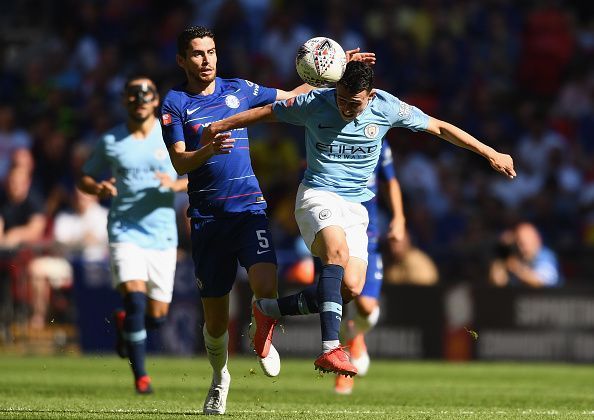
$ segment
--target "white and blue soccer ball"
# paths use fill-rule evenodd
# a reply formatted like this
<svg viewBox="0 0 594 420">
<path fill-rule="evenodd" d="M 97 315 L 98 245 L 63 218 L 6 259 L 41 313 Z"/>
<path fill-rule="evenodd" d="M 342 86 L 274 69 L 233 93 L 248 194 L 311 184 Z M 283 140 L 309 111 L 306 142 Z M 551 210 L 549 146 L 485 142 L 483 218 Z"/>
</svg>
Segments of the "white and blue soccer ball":
<svg viewBox="0 0 594 420">
<path fill-rule="evenodd" d="M 335 41 L 326 37 L 315 37 L 305 42 L 298 50 L 296 58 L 296 68 L 299 75 L 303 81 L 313 86 L 320 87 L 337 82 L 342 76 L 346 67 L 346 55 L 342 47 Z"/>
</svg>

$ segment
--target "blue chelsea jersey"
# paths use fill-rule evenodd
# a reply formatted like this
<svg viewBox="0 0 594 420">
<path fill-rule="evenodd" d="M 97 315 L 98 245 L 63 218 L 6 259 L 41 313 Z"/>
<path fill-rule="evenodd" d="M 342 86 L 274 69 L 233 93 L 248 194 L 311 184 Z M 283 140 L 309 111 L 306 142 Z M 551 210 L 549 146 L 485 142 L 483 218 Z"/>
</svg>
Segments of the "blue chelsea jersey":
<svg viewBox="0 0 594 420">
<path fill-rule="evenodd" d="M 416 131 L 428 128 L 429 117 L 416 107 L 409 105 L 383 90 L 375 89 L 376 93 L 363 112 L 352 121 L 348 122 L 343 120 L 338 110 L 335 89 L 318 89 L 291 99 L 275 102 L 273 108 L 276 117 L 281 121 L 305 126 L 305 135 L 307 159 L 307 168 L 304 175 L 303 184 L 309 187 L 332 191 L 349 201 L 360 202 L 369 201 L 375 194 L 366 186 L 379 160 L 382 139 L 389 129 L 395 127 L 403 127 Z"/>
<path fill-rule="evenodd" d="M 266 208 L 266 202 L 252 168 L 249 150 L 248 130 L 244 127 L 232 131 L 232 136 L 235 140 L 235 146 L 230 154 L 215 155 L 209 159 L 200 167 L 188 173 L 189 217 L 200 218 L 225 217 L 248 211 L 261 211 Z M 167 147 L 184 140 L 187 152 L 201 148 L 199 136 L 201 127 L 249 109 L 271 103 L 276 99 L 277 93 L 276 89 L 261 86 L 242 79 L 223 79 L 216 77 L 215 82 L 215 91 L 209 95 L 191 94 L 185 90 L 185 85 L 178 86 L 169 91 L 162 104 L 160 117 L 163 133 L 163 138 Z"/>
<path fill-rule="evenodd" d="M 155 249 L 167 249 L 177 246 L 177 230 L 174 206 L 174 193 L 171 189 L 162 187 L 160 181 L 156 176 L 156 172 L 165 173 L 173 179 L 177 179 L 177 175 L 172 165 L 168 154 L 163 144 L 161 130 L 157 121 L 146 139 L 137 139 L 132 136 L 124 123 L 103 134 L 92 154 L 83 167 L 83 173 L 97 179 L 101 179 L 107 168 L 116 180 L 117 196 L 112 197 L 108 220 L 108 233 L 110 243 L 133 243 L 142 248 Z"/>
<path fill-rule="evenodd" d="M 393 159 L 390 146 L 387 141 L 383 141 L 380 158 L 372 176 L 370 178 L 368 182 L 367 187 L 373 194 L 377 194 L 379 182 L 387 182 L 396 178 Z M 377 243 L 379 235 L 377 220 L 378 214 L 378 197 L 374 196 L 371 200 L 362 203 L 368 211 L 369 218 L 369 222 L 367 231 L 370 243 L 374 242 Z"/>
</svg>

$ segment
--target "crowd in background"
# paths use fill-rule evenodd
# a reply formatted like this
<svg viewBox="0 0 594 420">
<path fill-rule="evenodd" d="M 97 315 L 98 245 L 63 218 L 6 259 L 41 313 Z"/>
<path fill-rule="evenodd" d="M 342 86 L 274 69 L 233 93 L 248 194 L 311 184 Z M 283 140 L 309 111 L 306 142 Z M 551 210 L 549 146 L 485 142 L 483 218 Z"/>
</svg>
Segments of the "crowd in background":
<svg viewBox="0 0 594 420">
<path fill-rule="evenodd" d="M 124 81 L 129 74 L 146 74 L 156 81 L 161 95 L 184 79 L 175 62 L 177 34 L 188 25 L 207 25 L 215 31 L 220 77 L 241 77 L 267 86 L 291 89 L 301 83 L 293 67 L 297 47 L 312 36 L 330 36 L 345 48 L 376 52 L 376 85 L 435 117 L 450 121 L 515 159 L 518 175 L 512 182 L 500 176 L 475 154 L 460 152 L 423 134 L 392 129 L 388 138 L 393 148 L 398 179 L 402 186 L 408 227 L 412 242 L 436 261 L 443 282 L 466 280 L 486 283 L 488 268 L 500 233 L 523 219 L 535 223 L 548 247 L 557 252 L 566 284 L 584 282 L 594 260 L 594 30 L 594 3 L 580 1 L 446 0 L 401 0 L 349 1 L 195 0 L 159 2 L 155 0 L 57 0 L 41 2 L 22 1 L 5 4 L 0 19 L 2 66 L 0 77 L 0 183 L 4 186 L 13 161 L 30 151 L 31 188 L 44 204 L 48 236 L 57 214 L 71 206 L 80 166 L 100 134 L 126 118 L 121 96 Z M 300 128 L 274 124 L 253 127 L 251 151 L 254 167 L 269 204 L 278 249 L 291 249 L 299 232 L 293 218 L 293 199 L 303 168 L 303 134 Z M 180 221 L 182 247 L 190 246 Z M 181 197 L 179 211 L 182 220 L 185 197 Z"/>
</svg>

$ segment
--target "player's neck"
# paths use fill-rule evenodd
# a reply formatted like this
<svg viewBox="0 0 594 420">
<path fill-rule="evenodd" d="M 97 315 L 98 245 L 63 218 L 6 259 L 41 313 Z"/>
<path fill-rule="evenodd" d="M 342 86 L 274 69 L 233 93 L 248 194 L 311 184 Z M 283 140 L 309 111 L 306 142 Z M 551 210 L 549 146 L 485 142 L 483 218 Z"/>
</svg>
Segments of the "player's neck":
<svg viewBox="0 0 594 420">
<path fill-rule="evenodd" d="M 129 119 L 128 118 L 127 126 L 129 131 L 133 138 L 138 140 L 142 140 L 148 137 L 153 128 L 157 118 L 151 115 L 150 117 L 145 120 L 141 122 Z"/>
<path fill-rule="evenodd" d="M 196 95 L 210 95 L 215 92 L 216 84 L 216 80 L 212 80 L 211 82 L 204 83 L 194 79 L 189 79 L 186 88 L 189 93 Z"/>
</svg>

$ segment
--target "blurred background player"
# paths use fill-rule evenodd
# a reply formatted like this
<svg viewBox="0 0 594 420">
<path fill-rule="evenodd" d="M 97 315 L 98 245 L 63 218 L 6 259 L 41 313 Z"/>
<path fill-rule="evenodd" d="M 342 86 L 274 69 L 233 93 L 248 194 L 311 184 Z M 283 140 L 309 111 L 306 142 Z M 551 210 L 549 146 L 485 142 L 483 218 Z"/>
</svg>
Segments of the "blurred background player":
<svg viewBox="0 0 594 420">
<path fill-rule="evenodd" d="M 363 287 L 367 265 L 367 235 L 368 215 L 361 203 L 373 198 L 373 193 L 365 187 L 378 162 L 381 150 L 381 140 L 390 128 L 401 127 L 429 132 L 455 145 L 472 151 L 484 157 L 495 170 L 511 179 L 515 174 L 512 157 L 498 152 L 452 124 L 433 118 L 384 91 L 373 88 L 373 69 L 366 63 L 351 61 L 334 89 L 318 89 L 291 99 L 247 111 L 211 124 L 204 129 L 206 139 L 212 140 L 217 134 L 262 121 L 270 122 L 281 121 L 304 126 L 307 156 L 307 169 L 296 197 L 295 214 L 302 236 L 313 255 L 320 257 L 322 266 L 317 287 L 311 286 L 299 293 L 282 299 L 262 299 L 256 302 L 257 310 L 270 317 L 279 318 L 283 315 L 292 315 L 319 312 L 322 336 L 322 353 L 314 363 L 316 369 L 352 376 L 358 373 L 339 343 L 339 331 L 343 304 L 360 294 Z"/>
<path fill-rule="evenodd" d="M 387 237 L 382 241 L 383 269 L 383 282 L 389 284 L 427 286 L 434 286 L 439 280 L 439 272 L 435 263 L 429 255 L 411 243 L 410 235 L 407 231 L 401 240 L 397 240 L 392 237 Z"/>
<path fill-rule="evenodd" d="M 26 292 L 14 294 L 12 290 L 20 287 L 16 287 L 20 280 L 26 278 L 26 272 L 29 266 L 30 253 L 25 251 L 27 246 L 39 246 L 44 239 L 44 234 L 47 224 L 47 217 L 43 210 L 43 201 L 32 188 L 32 165 L 27 164 L 21 165 L 18 160 L 12 159 L 4 182 L 3 189 L 0 189 L 0 263 L 0 307 L 0 342 L 8 341 L 9 329 L 17 308 L 26 301 Z"/>
<path fill-rule="evenodd" d="M 368 212 L 369 222 L 367 230 L 368 240 L 368 263 L 364 286 L 360 295 L 356 297 L 349 306 L 355 306 L 355 314 L 350 319 L 344 318 L 341 327 L 341 342 L 348 347 L 351 361 L 358 371 L 358 375 L 365 375 L 368 371 L 370 360 L 366 348 L 364 336 L 377 324 L 380 314 L 379 299 L 383 277 L 383 267 L 382 258 L 379 248 L 380 229 L 378 221 L 379 214 L 377 190 L 386 192 L 387 203 L 392 213 L 392 217 L 389 223 L 387 237 L 396 242 L 404 241 L 405 233 L 405 219 L 400 185 L 395 176 L 394 165 L 390 146 L 385 140 L 382 145 L 381 155 L 373 175 L 369 180 L 367 187 L 375 195 L 372 199 L 363 203 Z M 343 394 L 351 394 L 354 383 L 354 377 L 339 375 L 336 377 L 335 392 Z"/>
<path fill-rule="evenodd" d="M 502 235 L 496 250 L 497 255 L 490 265 L 489 280 L 494 286 L 526 286 L 535 288 L 546 287 L 560 287 L 563 283 L 556 255 L 552 250 L 543 245 L 541 235 L 533 224 L 526 222 L 521 222 L 513 229 L 505 231 Z"/>
<path fill-rule="evenodd" d="M 117 126 L 102 135 L 99 142 L 83 168 L 83 174 L 78 185 L 83 192 L 96 195 L 102 199 L 111 199 L 108 226 L 112 275 L 114 283 L 123 296 L 124 310 L 114 314 L 118 335 L 117 350 L 120 357 L 128 357 L 133 372 L 136 391 L 141 394 L 152 393 L 151 380 L 145 369 L 145 361 L 147 329 L 155 329 L 164 324 L 172 297 L 177 248 L 177 231 L 174 204 L 174 192 L 187 190 L 187 179 L 178 179 L 164 147 L 160 126 L 155 115 L 159 100 L 156 86 L 149 77 L 139 76 L 128 79 L 122 99 L 129 115 L 125 123 Z M 107 173 L 111 173 L 112 178 L 103 178 Z"/>
<path fill-rule="evenodd" d="M 252 108 L 289 98 L 313 89 L 304 83 L 290 92 L 258 85 L 243 79 L 222 79 L 217 76 L 217 52 L 213 32 L 202 26 L 186 28 L 178 37 L 176 62 L 184 71 L 187 79 L 185 83 L 170 90 L 162 104 L 161 117 L 165 143 L 177 173 L 188 174 L 189 182 L 188 192 L 190 204 L 188 215 L 191 219 L 193 260 L 204 311 L 203 335 L 208 358 L 213 370 L 212 382 L 203 407 L 204 414 L 224 414 L 231 377 L 227 369 L 228 349 L 229 293 L 235 280 L 238 262 L 247 270 L 249 283 L 256 298 L 275 298 L 277 294 L 277 270 L 275 250 L 271 240 L 266 212 L 267 204 L 252 168 L 249 150 L 249 139 L 247 129 L 241 128 L 235 131 L 233 139 L 229 139 L 229 134 L 217 135 L 212 141 L 200 143 L 203 128 L 213 122 Z M 276 320 L 262 315 L 256 322 L 255 349 L 264 372 L 271 377 L 277 375 L 280 368 L 279 356 L 269 340 Z"/>
<path fill-rule="evenodd" d="M 37 194 L 31 189 L 32 179 L 32 172 L 30 167 L 14 165 L 7 172 L 4 191 L 0 191 L 0 247 L 7 248 L 14 248 L 24 244 L 33 244 L 42 240 L 48 219 L 43 212 L 43 203 Z"/>
</svg>

